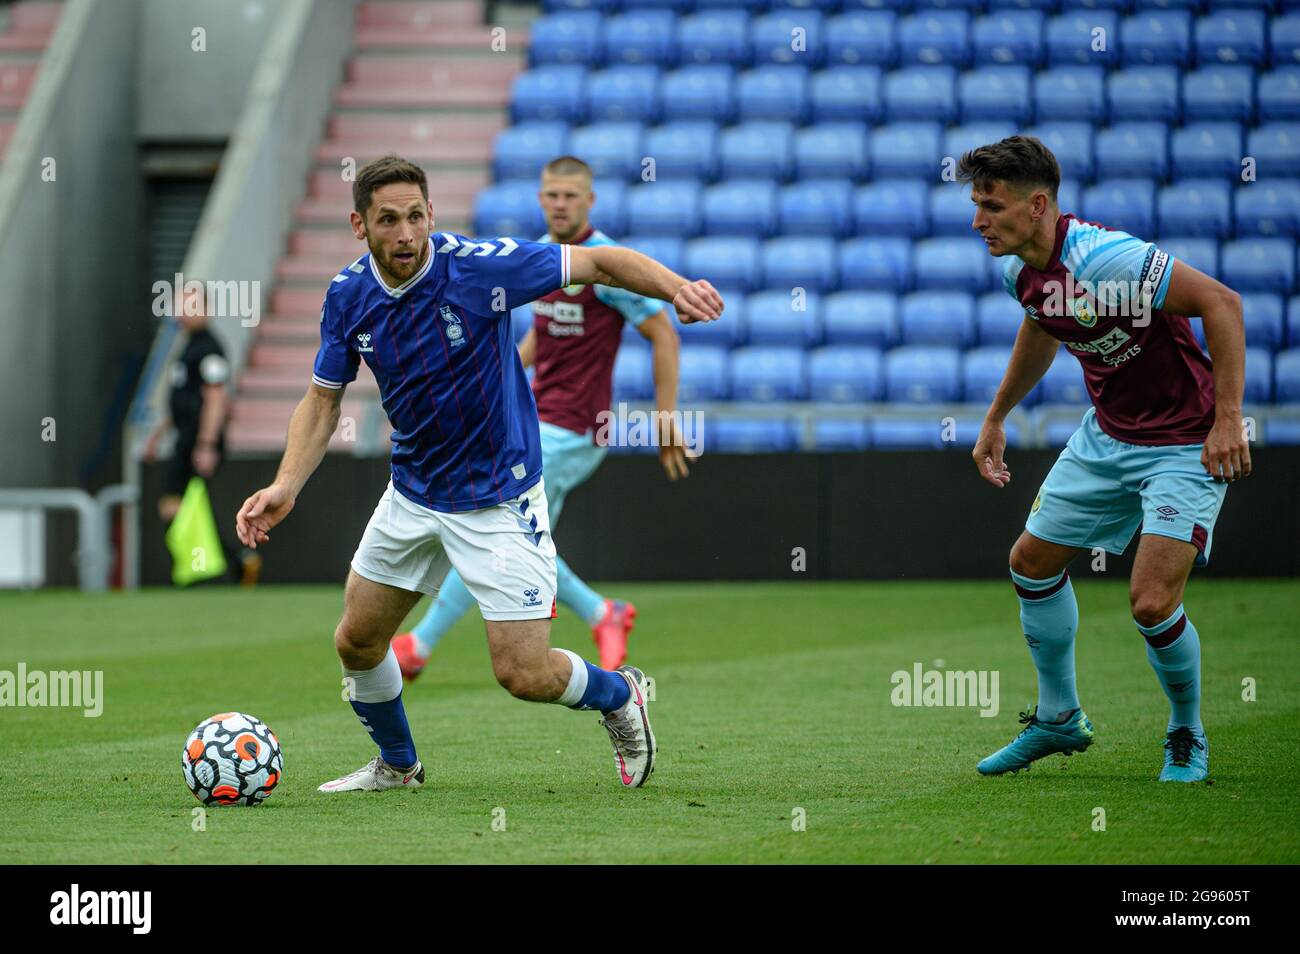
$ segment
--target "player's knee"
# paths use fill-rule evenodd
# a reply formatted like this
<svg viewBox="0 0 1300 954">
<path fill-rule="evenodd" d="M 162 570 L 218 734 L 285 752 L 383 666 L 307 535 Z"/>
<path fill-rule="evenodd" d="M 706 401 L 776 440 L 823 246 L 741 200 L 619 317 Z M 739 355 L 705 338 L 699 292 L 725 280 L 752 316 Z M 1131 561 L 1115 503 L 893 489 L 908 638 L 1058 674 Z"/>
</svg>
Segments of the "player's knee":
<svg viewBox="0 0 1300 954">
<path fill-rule="evenodd" d="M 334 638 L 335 649 L 343 665 L 349 669 L 361 671 L 372 669 L 382 661 L 386 651 L 381 641 L 372 639 L 345 620 L 336 627 Z"/>
<path fill-rule="evenodd" d="M 1009 568 L 1018 575 L 1032 580 L 1043 579 L 1052 575 L 1052 571 L 1047 565 L 1033 550 L 1032 545 L 1027 544 L 1023 537 L 1013 545 L 1009 557 Z"/>
<path fill-rule="evenodd" d="M 1139 625 L 1148 627 L 1155 626 L 1169 618 L 1177 608 L 1179 600 L 1177 593 L 1156 587 L 1144 587 L 1139 589 L 1135 588 L 1130 593 L 1130 601 L 1133 617 Z"/>
</svg>

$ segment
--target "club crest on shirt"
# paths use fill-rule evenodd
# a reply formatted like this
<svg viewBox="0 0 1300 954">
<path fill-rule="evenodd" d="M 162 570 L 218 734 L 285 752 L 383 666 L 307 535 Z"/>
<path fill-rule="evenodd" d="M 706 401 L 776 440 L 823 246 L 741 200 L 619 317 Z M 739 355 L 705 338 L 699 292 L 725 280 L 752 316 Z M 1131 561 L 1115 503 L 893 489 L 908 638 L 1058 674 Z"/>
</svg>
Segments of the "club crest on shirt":
<svg viewBox="0 0 1300 954">
<path fill-rule="evenodd" d="M 1080 325 L 1086 328 L 1094 327 L 1097 322 L 1097 316 L 1095 312 L 1090 306 L 1085 296 L 1070 300 L 1070 313 Z"/>
<path fill-rule="evenodd" d="M 465 344 L 464 330 L 460 319 L 449 306 L 444 304 L 440 310 L 440 314 L 445 323 L 445 332 L 452 348 L 457 348 Z"/>
</svg>

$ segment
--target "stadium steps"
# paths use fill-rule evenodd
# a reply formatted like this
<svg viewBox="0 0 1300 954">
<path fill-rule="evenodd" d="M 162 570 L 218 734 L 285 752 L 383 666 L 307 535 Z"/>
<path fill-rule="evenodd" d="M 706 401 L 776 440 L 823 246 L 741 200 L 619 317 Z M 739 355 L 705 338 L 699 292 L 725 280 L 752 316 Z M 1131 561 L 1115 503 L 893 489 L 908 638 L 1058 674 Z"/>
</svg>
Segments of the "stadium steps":
<svg viewBox="0 0 1300 954">
<path fill-rule="evenodd" d="M 58 22 L 62 9 L 62 3 L 27 1 L 0 8 L 0 161 L 2 161 L 17 124 L 19 114 L 35 83 L 40 60 Z"/>
<path fill-rule="evenodd" d="M 286 249 L 276 268 L 277 285 L 259 327 L 234 402 L 228 439 L 233 450 L 254 451 L 281 450 L 290 414 L 308 385 L 318 344 L 321 301 L 331 278 L 349 262 L 366 253 L 365 245 L 354 238 L 346 220 L 352 208 L 351 181 L 342 172 L 393 152 L 419 163 L 427 172 L 437 228 L 460 232 L 469 231 L 475 194 L 490 183 L 490 164 L 495 136 L 508 125 L 507 105 L 513 77 L 523 69 L 528 32 L 505 22 L 504 51 L 493 51 L 492 26 L 485 25 L 484 0 L 386 0 L 357 5 L 352 50 L 319 143 L 312 144 L 314 164 Z M 377 406 L 378 386 L 364 364 L 347 391 L 344 407 L 359 423 Z M 342 447 L 337 433 L 332 448 Z"/>
</svg>

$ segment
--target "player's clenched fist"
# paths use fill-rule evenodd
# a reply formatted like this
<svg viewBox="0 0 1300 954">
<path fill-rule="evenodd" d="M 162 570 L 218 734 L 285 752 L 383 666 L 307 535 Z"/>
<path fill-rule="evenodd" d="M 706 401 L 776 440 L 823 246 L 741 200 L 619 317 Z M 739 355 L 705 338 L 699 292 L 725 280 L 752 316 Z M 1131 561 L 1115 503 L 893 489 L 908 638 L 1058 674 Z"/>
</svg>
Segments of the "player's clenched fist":
<svg viewBox="0 0 1300 954">
<path fill-rule="evenodd" d="M 278 484 L 274 484 L 255 493 L 244 502 L 236 517 L 237 535 L 241 543 L 253 549 L 260 543 L 269 541 L 268 531 L 282 521 L 294 507 L 295 499 L 288 489 Z"/>
<path fill-rule="evenodd" d="M 679 289 L 672 302 L 682 324 L 716 320 L 721 316 L 724 306 L 722 297 L 707 280 L 696 280 L 685 284 Z"/>
</svg>

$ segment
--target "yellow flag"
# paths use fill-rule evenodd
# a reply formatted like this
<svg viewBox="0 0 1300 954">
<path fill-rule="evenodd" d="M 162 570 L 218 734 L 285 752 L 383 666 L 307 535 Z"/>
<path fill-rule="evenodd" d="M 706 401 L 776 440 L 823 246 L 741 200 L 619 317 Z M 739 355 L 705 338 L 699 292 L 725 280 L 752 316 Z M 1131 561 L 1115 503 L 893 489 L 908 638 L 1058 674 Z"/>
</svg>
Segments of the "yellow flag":
<svg viewBox="0 0 1300 954">
<path fill-rule="evenodd" d="M 185 585 L 223 575 L 227 568 L 224 552 L 217 530 L 205 483 L 202 478 L 195 476 L 190 479 L 177 513 L 166 533 L 166 544 L 173 557 L 173 581 L 178 585 Z"/>
</svg>

